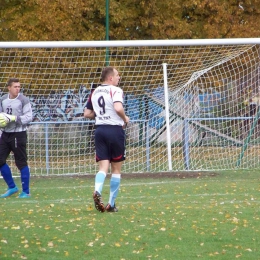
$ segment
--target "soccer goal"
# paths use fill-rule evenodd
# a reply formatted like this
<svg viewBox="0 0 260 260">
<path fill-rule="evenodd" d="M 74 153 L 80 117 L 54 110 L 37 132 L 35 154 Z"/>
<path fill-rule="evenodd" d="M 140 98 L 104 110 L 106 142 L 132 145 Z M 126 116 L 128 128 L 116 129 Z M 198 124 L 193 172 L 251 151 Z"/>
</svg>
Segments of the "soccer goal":
<svg viewBox="0 0 260 260">
<path fill-rule="evenodd" d="M 108 65 L 117 67 L 121 77 L 120 86 L 125 91 L 124 104 L 131 121 L 126 130 L 127 139 L 126 160 L 123 167 L 123 173 L 159 172 L 193 170 L 214 170 L 244 168 L 260 168 L 259 150 L 260 146 L 259 105 L 260 92 L 259 79 L 260 75 L 259 56 L 260 39 L 210 39 L 204 40 L 101 41 L 59 42 L 0 42 L 0 55 L 1 95 L 6 92 L 6 83 L 9 77 L 19 77 L 23 93 L 29 97 L 33 108 L 34 120 L 30 125 L 28 133 L 29 141 L 28 146 L 29 162 L 32 175 L 79 174 L 92 174 L 97 172 L 97 165 L 95 161 L 94 136 L 94 121 L 83 119 L 83 111 L 91 89 L 100 83 L 100 75 L 103 67 Z M 10 161 L 14 163 L 11 154 Z"/>
</svg>

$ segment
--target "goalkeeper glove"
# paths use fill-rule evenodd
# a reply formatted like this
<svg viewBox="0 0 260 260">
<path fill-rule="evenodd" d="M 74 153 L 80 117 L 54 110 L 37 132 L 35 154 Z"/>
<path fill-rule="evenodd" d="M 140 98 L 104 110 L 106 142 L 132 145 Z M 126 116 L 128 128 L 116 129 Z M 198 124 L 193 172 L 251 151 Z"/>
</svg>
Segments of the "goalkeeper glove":
<svg viewBox="0 0 260 260">
<path fill-rule="evenodd" d="M 8 113 L 2 113 L 3 115 L 6 119 L 7 123 L 14 122 L 16 121 L 16 116 L 7 114 Z"/>
<path fill-rule="evenodd" d="M 0 113 L 0 128 L 4 128 L 7 124 L 9 122 L 5 115 L 3 114 L 5 113 Z"/>
</svg>

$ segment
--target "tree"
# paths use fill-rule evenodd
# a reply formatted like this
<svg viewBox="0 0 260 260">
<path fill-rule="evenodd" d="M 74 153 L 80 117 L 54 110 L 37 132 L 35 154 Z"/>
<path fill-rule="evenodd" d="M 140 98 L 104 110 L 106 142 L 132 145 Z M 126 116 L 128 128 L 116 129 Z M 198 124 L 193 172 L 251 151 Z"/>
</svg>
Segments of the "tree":
<svg viewBox="0 0 260 260">
<path fill-rule="evenodd" d="M 80 40 L 86 40 L 95 39 L 100 40 L 104 35 L 104 25 L 100 21 L 103 14 L 96 5 L 94 0 L 87 2 L 83 0 L 38 0 L 10 1 L 2 1 L 4 4 L 1 9 L 2 24 L 1 28 L 2 40 L 10 41 L 14 40 L 23 41 L 45 41 Z"/>
<path fill-rule="evenodd" d="M 257 37 L 260 35 L 260 30 L 257 22 L 260 14 L 260 2 L 256 0 L 246 0 L 242 1 L 232 0 L 167 0 L 163 1 L 149 0 L 127 0 L 123 1 L 115 0 L 110 0 L 109 16 L 110 20 L 110 40 L 160 39 L 180 39 Z M 1 17 L 0 36 L 0 40 L 5 41 L 32 41 L 47 40 L 51 41 L 64 40 L 105 40 L 105 31 L 106 5 L 105 1 L 86 0 L 0 0 L 0 11 Z"/>
</svg>

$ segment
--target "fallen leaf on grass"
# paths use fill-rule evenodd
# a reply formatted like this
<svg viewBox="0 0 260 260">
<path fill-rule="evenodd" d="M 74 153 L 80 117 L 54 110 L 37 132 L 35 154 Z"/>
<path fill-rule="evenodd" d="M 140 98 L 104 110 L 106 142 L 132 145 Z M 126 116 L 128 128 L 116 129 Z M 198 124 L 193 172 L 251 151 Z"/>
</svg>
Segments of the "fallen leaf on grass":
<svg viewBox="0 0 260 260">
<path fill-rule="evenodd" d="M 93 205 L 89 205 L 87 208 L 87 211 L 91 211 L 95 208 L 91 206 Z"/>
<path fill-rule="evenodd" d="M 240 220 L 235 217 L 233 217 L 232 222 L 232 223 L 237 224 L 239 221 Z"/>
<path fill-rule="evenodd" d="M 88 246 L 93 247 L 93 242 L 90 242 L 88 245 Z"/>
<path fill-rule="evenodd" d="M 29 215 L 33 213 L 33 209 L 30 209 L 28 212 Z"/>
<path fill-rule="evenodd" d="M 53 247 L 54 245 L 52 241 L 48 242 L 48 247 Z"/>
<path fill-rule="evenodd" d="M 11 229 L 18 230 L 20 229 L 20 226 L 12 226 Z"/>
</svg>

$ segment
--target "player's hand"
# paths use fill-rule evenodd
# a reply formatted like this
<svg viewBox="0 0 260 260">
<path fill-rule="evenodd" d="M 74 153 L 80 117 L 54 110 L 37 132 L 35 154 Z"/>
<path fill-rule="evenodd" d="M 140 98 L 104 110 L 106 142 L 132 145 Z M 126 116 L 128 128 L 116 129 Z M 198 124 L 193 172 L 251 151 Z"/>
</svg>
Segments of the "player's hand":
<svg viewBox="0 0 260 260">
<path fill-rule="evenodd" d="M 2 113 L 5 118 L 6 118 L 7 122 L 8 123 L 16 121 L 16 116 L 7 114 L 8 113 Z"/>
<path fill-rule="evenodd" d="M 0 113 L 0 128 L 3 128 L 7 126 L 5 125 L 7 125 L 9 121 L 4 114 L 5 113 Z"/>
<path fill-rule="evenodd" d="M 123 127 L 124 130 L 126 128 L 128 123 L 129 123 L 130 120 L 128 116 L 126 116 L 125 119 Z"/>
<path fill-rule="evenodd" d="M 125 124 L 128 124 L 130 120 L 128 116 L 125 116 L 125 122 L 124 120 Z"/>
</svg>

